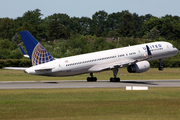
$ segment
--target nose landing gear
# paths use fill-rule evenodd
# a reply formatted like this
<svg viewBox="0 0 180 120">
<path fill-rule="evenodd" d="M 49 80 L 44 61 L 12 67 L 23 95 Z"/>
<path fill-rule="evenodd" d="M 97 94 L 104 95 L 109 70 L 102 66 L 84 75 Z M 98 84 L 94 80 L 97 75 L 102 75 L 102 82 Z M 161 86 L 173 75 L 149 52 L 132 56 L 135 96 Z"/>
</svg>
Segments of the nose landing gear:
<svg viewBox="0 0 180 120">
<path fill-rule="evenodd" d="M 163 71 L 164 67 L 163 69 L 163 59 L 159 59 L 160 63 L 159 66 L 158 70 L 159 68 L 159 71 Z"/>
</svg>

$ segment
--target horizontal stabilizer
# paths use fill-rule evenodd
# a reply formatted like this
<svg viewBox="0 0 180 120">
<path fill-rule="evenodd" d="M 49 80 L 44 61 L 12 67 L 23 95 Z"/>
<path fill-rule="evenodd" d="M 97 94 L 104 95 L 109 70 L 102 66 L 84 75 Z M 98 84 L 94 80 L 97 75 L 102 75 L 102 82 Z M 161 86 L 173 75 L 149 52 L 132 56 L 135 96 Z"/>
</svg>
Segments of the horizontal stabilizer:
<svg viewBox="0 0 180 120">
<path fill-rule="evenodd" d="M 29 55 L 27 55 L 23 48 L 19 45 L 20 48 L 22 53 L 23 53 L 23 56 L 29 58 Z"/>
<path fill-rule="evenodd" d="M 29 67 L 5 67 L 2 69 L 6 69 L 17 70 L 25 70 Z"/>
<path fill-rule="evenodd" d="M 24 57 L 29 58 L 29 55 L 23 55 Z"/>
<path fill-rule="evenodd" d="M 24 54 L 22 55 L 26 55 L 26 53 L 23 48 L 19 45 L 20 48 L 22 53 Z"/>
</svg>

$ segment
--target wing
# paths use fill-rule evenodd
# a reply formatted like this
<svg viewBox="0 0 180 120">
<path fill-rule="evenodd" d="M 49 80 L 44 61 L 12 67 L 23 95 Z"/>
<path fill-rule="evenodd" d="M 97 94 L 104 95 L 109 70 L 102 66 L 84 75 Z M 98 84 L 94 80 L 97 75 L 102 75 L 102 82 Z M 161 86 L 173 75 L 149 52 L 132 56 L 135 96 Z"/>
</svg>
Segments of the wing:
<svg viewBox="0 0 180 120">
<path fill-rule="evenodd" d="M 135 63 L 137 61 L 135 60 L 128 59 L 126 60 L 121 61 L 123 60 L 121 60 L 114 62 L 109 63 L 107 64 L 108 63 L 98 64 L 90 68 L 88 71 L 97 72 L 107 70 L 114 69 L 112 68 L 119 67 L 120 68 L 128 66 Z"/>
<path fill-rule="evenodd" d="M 152 59 L 152 54 L 150 50 L 148 45 L 146 45 L 147 52 L 147 56 L 144 56 L 144 58 L 138 59 L 125 59 L 109 63 L 98 64 L 90 68 L 88 71 L 93 72 L 97 72 L 105 70 L 109 70 L 114 68 L 116 67 L 120 68 L 130 66 L 128 65 L 136 64 L 134 63 L 138 62 L 150 59 L 151 57 Z"/>
</svg>

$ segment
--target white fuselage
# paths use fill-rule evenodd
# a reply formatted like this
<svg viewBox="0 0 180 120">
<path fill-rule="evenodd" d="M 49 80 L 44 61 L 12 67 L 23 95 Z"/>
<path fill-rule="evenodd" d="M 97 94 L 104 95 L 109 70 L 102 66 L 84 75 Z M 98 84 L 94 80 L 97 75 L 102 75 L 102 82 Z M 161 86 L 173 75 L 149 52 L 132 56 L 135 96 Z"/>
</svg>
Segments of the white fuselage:
<svg viewBox="0 0 180 120">
<path fill-rule="evenodd" d="M 85 54 L 69 57 L 58 59 L 55 60 L 50 62 L 34 66 L 31 67 L 25 70 L 26 73 L 37 75 L 52 76 L 69 76 L 87 73 L 91 73 L 98 72 L 105 70 L 100 68 L 107 66 L 107 68 L 111 69 L 111 63 L 117 65 L 117 64 L 122 67 L 127 67 L 128 65 L 128 61 L 139 60 L 140 60 L 148 56 L 147 54 L 146 45 L 148 45 L 152 54 L 152 58 L 148 59 L 148 61 L 153 60 L 160 59 L 164 59 L 175 55 L 179 52 L 178 51 L 173 45 L 167 42 L 151 42 L 153 43 L 148 43 L 139 45 L 131 46 L 120 48 L 108 50 L 97 52 Z M 99 66 L 99 69 L 95 69 L 90 69 L 95 66 L 97 66 L 96 68 Z"/>
</svg>

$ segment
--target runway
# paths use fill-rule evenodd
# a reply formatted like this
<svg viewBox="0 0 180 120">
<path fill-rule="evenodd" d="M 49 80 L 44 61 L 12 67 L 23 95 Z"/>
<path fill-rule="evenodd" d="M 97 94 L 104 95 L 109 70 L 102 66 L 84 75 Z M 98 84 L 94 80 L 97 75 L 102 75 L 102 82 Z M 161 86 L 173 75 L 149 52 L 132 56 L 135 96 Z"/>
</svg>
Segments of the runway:
<svg viewBox="0 0 180 120">
<path fill-rule="evenodd" d="M 139 86 L 156 87 L 180 87 L 180 80 L 123 80 L 120 82 L 115 82 L 113 83 L 106 80 L 102 80 L 95 82 L 88 82 L 84 80 L 78 80 L 74 81 L 76 80 L 72 81 L 35 81 L 19 82 L 21 81 L 13 82 L 0 82 L 0 89 L 48 89 L 65 88 L 124 88 L 127 86 Z"/>
</svg>

